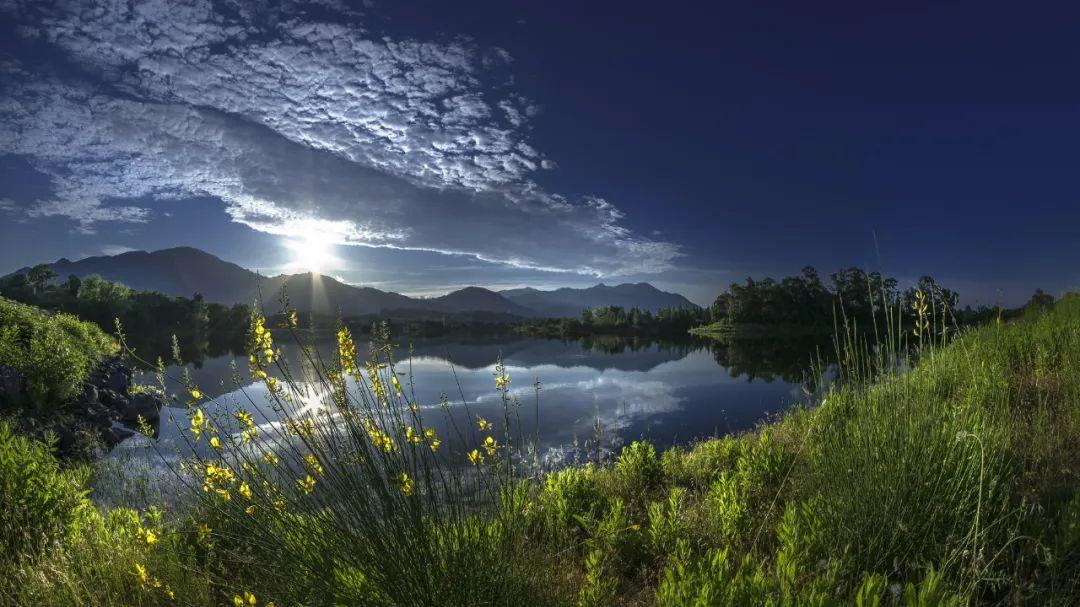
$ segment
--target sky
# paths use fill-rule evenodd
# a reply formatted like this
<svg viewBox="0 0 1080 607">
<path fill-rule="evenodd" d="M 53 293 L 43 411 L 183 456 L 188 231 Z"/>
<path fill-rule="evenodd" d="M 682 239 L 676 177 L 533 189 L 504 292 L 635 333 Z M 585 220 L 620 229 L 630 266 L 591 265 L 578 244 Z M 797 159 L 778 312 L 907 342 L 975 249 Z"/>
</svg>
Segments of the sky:
<svg viewBox="0 0 1080 607">
<path fill-rule="evenodd" d="M 0 273 L 43 261 L 187 245 L 268 274 L 314 269 L 352 283 L 417 295 L 434 295 L 467 285 L 547 288 L 646 281 L 706 304 L 733 281 L 794 273 L 811 264 L 824 274 L 852 265 L 912 281 L 928 273 L 973 304 L 1020 304 L 1037 286 L 1055 293 L 1080 288 L 1080 152 L 1080 44 L 1074 31 L 1078 10 L 1065 4 L 728 2 L 724 3 L 547 2 L 258 2 L 175 0 L 94 3 L 0 0 Z"/>
</svg>

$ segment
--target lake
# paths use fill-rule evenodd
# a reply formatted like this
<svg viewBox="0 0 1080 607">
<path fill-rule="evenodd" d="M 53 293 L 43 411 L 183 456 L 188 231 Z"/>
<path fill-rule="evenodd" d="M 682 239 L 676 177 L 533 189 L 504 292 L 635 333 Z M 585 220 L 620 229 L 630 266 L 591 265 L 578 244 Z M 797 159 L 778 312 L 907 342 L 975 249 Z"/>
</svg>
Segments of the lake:
<svg viewBox="0 0 1080 607">
<path fill-rule="evenodd" d="M 659 447 L 742 431 L 808 397 L 804 391 L 814 352 L 829 352 L 827 341 L 739 341 L 728 344 L 704 341 L 642 343 L 634 340 L 606 337 L 568 342 L 544 339 L 426 339 L 397 349 L 398 371 L 411 371 L 417 403 L 440 414 L 424 416 L 444 436 L 440 398 L 445 393 L 452 413 L 468 407 L 472 413 L 494 421 L 503 419 L 501 401 L 492 377 L 500 354 L 512 379 L 511 390 L 521 403 L 517 410 L 521 434 L 539 436 L 540 453 L 554 466 L 595 453 L 594 435 L 599 422 L 601 448 L 608 452 L 637 439 L 648 439 Z M 246 354 L 207 356 L 198 363 L 185 366 L 196 386 L 219 405 L 254 407 L 272 419 L 277 416 L 269 407 L 261 385 L 243 390 L 233 379 L 233 366 L 248 378 Z M 168 453 L 188 451 L 185 410 L 181 407 L 164 409 L 159 431 L 162 450 Z M 114 452 L 115 457 L 140 453 L 145 457 L 156 458 L 153 452 L 139 447 L 141 436 L 122 443 Z M 335 351 L 334 341 L 315 342 L 324 357 Z M 299 348 L 281 343 L 284 355 L 295 362 Z M 156 383 L 152 372 L 136 378 L 143 383 Z M 167 376 L 180 377 L 181 367 L 168 367 Z M 168 384 L 169 392 L 183 392 L 181 383 Z M 185 429 L 167 420 L 170 413 Z M 367 343 L 358 343 L 361 352 L 367 352 Z"/>
</svg>

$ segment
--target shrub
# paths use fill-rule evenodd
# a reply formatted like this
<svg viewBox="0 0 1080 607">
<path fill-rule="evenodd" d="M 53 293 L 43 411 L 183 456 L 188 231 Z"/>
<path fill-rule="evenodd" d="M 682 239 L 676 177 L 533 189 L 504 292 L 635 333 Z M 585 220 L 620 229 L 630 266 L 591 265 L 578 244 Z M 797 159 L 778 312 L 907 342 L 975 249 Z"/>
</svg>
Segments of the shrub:
<svg viewBox="0 0 1080 607">
<path fill-rule="evenodd" d="M 77 394 L 93 369 L 104 357 L 117 354 L 118 348 L 114 341 L 96 326 L 66 314 L 50 315 L 36 308 L 0 298 L 0 362 L 17 370 L 26 380 L 30 403 L 37 408 L 54 408 L 67 402 Z"/>
<path fill-rule="evenodd" d="M 623 448 L 615 462 L 614 471 L 618 494 L 628 499 L 639 499 L 654 493 L 658 489 L 663 476 L 663 471 L 661 464 L 656 455 L 655 449 L 649 442 L 635 441 L 630 446 Z"/>
<path fill-rule="evenodd" d="M 84 469 L 62 470 L 51 452 L 50 445 L 14 434 L 7 423 L 0 421 L 0 562 L 5 558 L 17 560 L 38 553 L 46 546 L 59 540 L 75 518 L 79 509 L 86 507 L 84 484 L 88 477 Z"/>
<path fill-rule="evenodd" d="M 590 464 L 582 467 L 567 468 L 547 475 L 544 480 L 544 484 L 538 495 L 537 501 L 540 512 L 544 518 L 545 530 L 558 536 L 575 535 L 580 528 L 581 522 L 594 519 L 606 506 L 606 499 L 599 486 L 595 469 Z"/>
</svg>

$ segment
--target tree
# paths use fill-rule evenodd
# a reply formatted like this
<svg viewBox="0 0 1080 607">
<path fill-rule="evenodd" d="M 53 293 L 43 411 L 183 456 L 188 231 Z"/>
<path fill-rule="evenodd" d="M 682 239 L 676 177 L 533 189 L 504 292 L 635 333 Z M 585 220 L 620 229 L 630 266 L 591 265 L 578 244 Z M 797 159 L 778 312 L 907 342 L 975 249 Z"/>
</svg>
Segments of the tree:
<svg viewBox="0 0 1080 607">
<path fill-rule="evenodd" d="M 69 297 L 73 298 L 77 297 L 82 281 L 77 275 L 71 274 L 67 279 L 61 286 L 61 287 Z"/>
<path fill-rule="evenodd" d="M 1031 309 L 1048 310 L 1055 304 L 1055 299 L 1053 295 L 1044 292 L 1041 288 L 1037 288 L 1025 307 Z"/>
<path fill-rule="evenodd" d="M 51 281 L 55 279 L 57 275 L 49 265 L 45 264 L 38 264 L 29 269 L 26 274 L 28 283 L 32 286 L 35 292 L 39 292 L 45 289 Z"/>
</svg>

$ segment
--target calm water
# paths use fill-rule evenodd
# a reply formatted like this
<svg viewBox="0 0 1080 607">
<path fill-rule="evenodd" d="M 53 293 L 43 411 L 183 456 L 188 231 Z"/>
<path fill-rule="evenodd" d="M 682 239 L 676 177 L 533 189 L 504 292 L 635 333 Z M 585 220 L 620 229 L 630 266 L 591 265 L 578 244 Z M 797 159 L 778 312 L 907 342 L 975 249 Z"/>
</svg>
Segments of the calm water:
<svg viewBox="0 0 1080 607">
<path fill-rule="evenodd" d="M 473 413 L 494 421 L 502 419 L 501 401 L 493 383 L 494 363 L 501 354 L 512 380 L 512 393 L 520 399 L 520 428 L 527 436 L 534 436 L 538 419 L 540 450 L 548 461 L 557 464 L 592 452 L 597 419 L 602 430 L 600 446 L 608 450 L 642 437 L 662 446 L 744 430 L 806 398 L 802 387 L 814 350 L 828 348 L 815 342 L 746 342 L 725 346 L 700 342 L 685 344 L 637 344 L 621 340 L 566 342 L 531 338 L 493 341 L 425 340 L 398 352 L 399 370 L 411 369 L 418 403 L 432 411 L 424 419 L 447 437 L 446 415 L 439 407 L 441 393 L 449 397 L 451 414 L 459 414 L 467 404 Z M 247 377 L 246 357 L 231 354 L 208 358 L 187 368 L 195 384 L 218 403 L 259 409 L 274 420 L 260 385 L 243 391 L 233 382 L 233 364 Z M 183 408 L 164 409 L 160 429 L 161 447 L 167 452 L 187 450 L 184 432 L 168 419 L 170 413 L 185 427 L 187 423 Z M 123 443 L 113 454 L 141 453 L 153 459 L 156 455 L 138 447 L 139 438 Z M 320 351 L 333 352 L 334 343 L 317 343 Z M 286 356 L 295 361 L 296 349 L 284 346 Z M 172 367 L 167 374 L 179 378 L 180 368 Z M 152 373 L 141 378 L 143 383 L 155 383 Z M 181 392 L 181 384 L 171 384 L 170 391 Z M 533 383 L 540 381 L 539 403 Z"/>
</svg>

